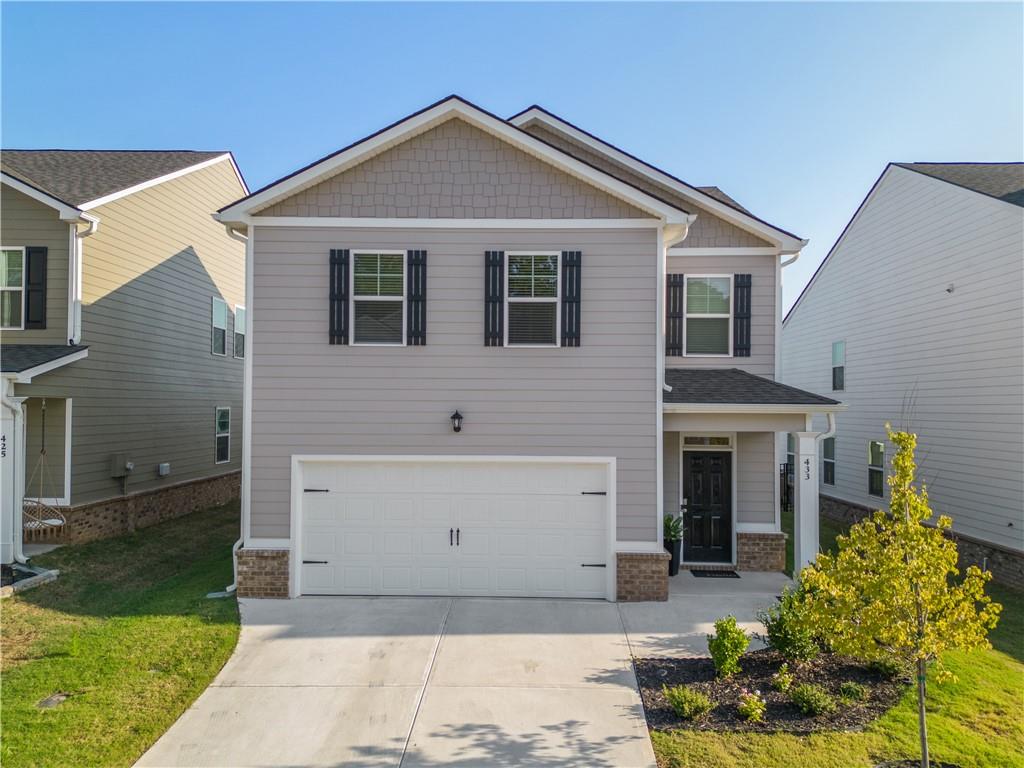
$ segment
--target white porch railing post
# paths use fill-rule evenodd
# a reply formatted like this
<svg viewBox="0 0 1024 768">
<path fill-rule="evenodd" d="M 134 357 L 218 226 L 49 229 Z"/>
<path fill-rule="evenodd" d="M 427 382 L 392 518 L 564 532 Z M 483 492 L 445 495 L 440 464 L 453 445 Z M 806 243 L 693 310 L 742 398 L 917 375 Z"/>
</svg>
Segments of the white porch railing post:
<svg viewBox="0 0 1024 768">
<path fill-rule="evenodd" d="M 805 566 L 816 559 L 819 549 L 819 496 L 817 442 L 819 432 L 796 432 L 794 435 L 796 452 L 794 474 L 794 577 Z"/>
</svg>

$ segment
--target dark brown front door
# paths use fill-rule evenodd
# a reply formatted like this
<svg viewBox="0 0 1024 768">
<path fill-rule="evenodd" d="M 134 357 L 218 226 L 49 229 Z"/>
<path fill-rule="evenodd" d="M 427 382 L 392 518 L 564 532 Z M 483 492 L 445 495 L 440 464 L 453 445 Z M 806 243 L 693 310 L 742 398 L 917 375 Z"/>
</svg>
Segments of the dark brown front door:
<svg viewBox="0 0 1024 768">
<path fill-rule="evenodd" d="M 683 456 L 683 480 L 682 511 L 684 531 L 683 544 L 683 560 L 690 562 L 731 562 L 732 522 L 731 483 L 731 452 L 700 452 L 684 451 Z"/>
</svg>

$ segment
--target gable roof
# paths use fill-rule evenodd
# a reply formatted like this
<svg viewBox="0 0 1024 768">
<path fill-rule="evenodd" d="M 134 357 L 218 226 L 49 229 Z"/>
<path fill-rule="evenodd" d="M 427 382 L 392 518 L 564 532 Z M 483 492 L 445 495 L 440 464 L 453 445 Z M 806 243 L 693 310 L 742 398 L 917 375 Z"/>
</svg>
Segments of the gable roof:
<svg viewBox="0 0 1024 768">
<path fill-rule="evenodd" d="M 1024 207 L 1024 162 L 996 163 L 945 163 L 915 162 L 913 163 L 895 163 L 898 167 L 918 172 L 960 187 L 1019 206 Z"/>
<path fill-rule="evenodd" d="M 771 224 L 754 215 L 715 186 L 694 186 L 577 126 L 540 106 L 535 104 L 510 117 L 508 122 L 521 127 L 535 121 L 541 122 L 603 154 L 611 160 L 636 172 L 640 173 L 730 221 L 761 236 L 780 243 L 786 253 L 800 250 L 808 242 L 793 233 Z"/>
<path fill-rule="evenodd" d="M 554 147 L 474 104 L 456 95 L 452 95 L 418 111 L 368 136 L 299 169 L 220 209 L 216 218 L 224 223 L 243 222 L 242 218 L 350 168 L 450 119 L 458 118 L 497 137 L 569 174 L 672 224 L 689 225 L 695 217 L 681 208 Z"/>
<path fill-rule="evenodd" d="M 230 153 L 183 150 L 168 151 L 156 150 L 21 150 L 5 149 L 0 152 L 0 171 L 68 205 L 86 210 L 138 186 L 157 182 L 167 176 L 196 169 L 197 166 L 231 158 Z M 239 173 L 239 179 L 244 189 L 244 182 Z"/>
<path fill-rule="evenodd" d="M 706 369 L 668 368 L 665 372 L 665 383 L 672 389 L 663 393 L 663 402 L 668 405 L 677 404 L 695 405 L 706 404 L 840 406 L 839 401 L 764 378 L 736 368 L 726 369 Z"/>
</svg>

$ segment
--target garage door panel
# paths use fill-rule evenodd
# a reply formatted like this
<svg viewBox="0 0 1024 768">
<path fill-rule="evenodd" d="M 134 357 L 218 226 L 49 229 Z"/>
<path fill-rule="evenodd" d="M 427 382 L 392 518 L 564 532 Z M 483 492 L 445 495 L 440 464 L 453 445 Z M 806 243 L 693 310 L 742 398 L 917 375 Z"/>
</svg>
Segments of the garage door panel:
<svg viewBox="0 0 1024 768">
<path fill-rule="evenodd" d="M 373 462 L 345 464 L 343 460 L 335 465 L 315 463 L 302 480 L 306 488 L 315 480 L 330 488 L 329 493 L 303 493 L 303 559 L 327 559 L 327 565 L 303 564 L 301 590 L 308 594 L 395 594 L 605 597 L 605 568 L 582 568 L 581 563 L 605 564 L 608 547 L 607 497 L 582 495 L 582 491 L 602 491 L 606 482 L 606 467 L 589 465 L 482 462 L 457 463 Z M 458 544 L 449 533 L 457 528 Z"/>
</svg>

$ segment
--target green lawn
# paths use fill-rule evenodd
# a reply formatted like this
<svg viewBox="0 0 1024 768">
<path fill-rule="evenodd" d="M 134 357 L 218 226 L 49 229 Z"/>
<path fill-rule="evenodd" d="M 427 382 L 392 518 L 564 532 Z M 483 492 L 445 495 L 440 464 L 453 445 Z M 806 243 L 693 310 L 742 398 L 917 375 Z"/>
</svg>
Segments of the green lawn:
<svg viewBox="0 0 1024 768">
<path fill-rule="evenodd" d="M 948 654 L 945 665 L 959 677 L 956 683 L 929 685 L 928 714 L 932 759 L 956 763 L 966 768 L 1024 768 L 1024 593 L 990 584 L 988 592 L 1005 607 L 998 628 L 990 635 L 994 650 Z M 869 768 L 886 759 L 916 758 L 918 745 L 915 695 L 909 689 L 897 706 L 861 733 L 832 733 L 801 737 L 785 734 L 752 735 L 680 732 L 673 734 L 652 733 L 652 739 L 660 767 L 671 768 Z M 842 526 L 823 519 L 821 523 L 821 545 L 824 550 L 832 549 Z M 784 529 L 791 530 L 792 516 L 783 520 Z"/>
<path fill-rule="evenodd" d="M 34 563 L 62 571 L 58 580 L 2 602 L 2 741 L 0 761 L 6 768 L 25 766 L 130 766 L 202 692 L 230 656 L 238 637 L 238 613 L 235 598 L 206 599 L 207 592 L 221 590 L 232 581 L 230 548 L 238 533 L 238 503 L 164 523 L 124 537 L 63 548 L 34 559 Z M 59 691 L 73 695 L 54 709 L 38 709 L 37 702 Z"/>
</svg>

